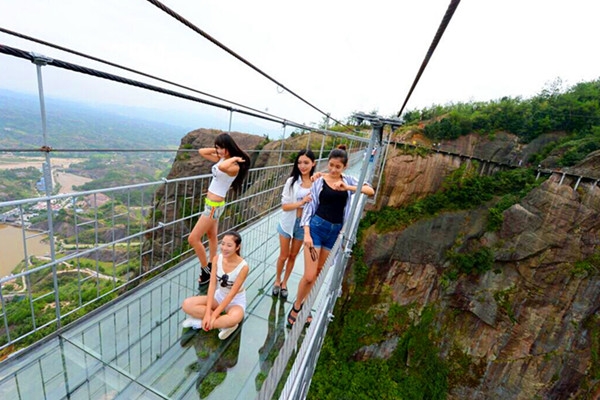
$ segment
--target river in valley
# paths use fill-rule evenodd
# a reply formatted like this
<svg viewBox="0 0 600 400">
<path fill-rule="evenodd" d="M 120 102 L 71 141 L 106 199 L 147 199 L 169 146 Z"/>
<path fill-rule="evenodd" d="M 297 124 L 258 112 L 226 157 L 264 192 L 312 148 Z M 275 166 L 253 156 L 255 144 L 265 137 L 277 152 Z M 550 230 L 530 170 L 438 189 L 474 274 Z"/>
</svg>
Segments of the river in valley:
<svg viewBox="0 0 600 400">
<path fill-rule="evenodd" d="M 0 277 L 9 275 L 16 266 L 24 259 L 23 240 L 21 228 L 9 225 L 0 224 Z M 74 186 L 79 186 L 92 180 L 88 178 L 65 172 L 63 171 L 73 163 L 81 162 L 83 159 L 65 159 L 59 158 L 52 160 L 53 174 L 56 183 L 60 184 L 60 193 L 71 193 L 75 192 Z M 40 169 L 46 158 L 40 157 L 32 157 L 28 158 L 15 158 L 7 161 L 0 158 L 0 169 L 11 169 L 33 167 Z M 27 231 L 27 237 L 35 236 L 27 239 L 27 247 L 28 255 L 34 255 L 43 256 L 49 253 L 49 243 L 41 243 L 48 235 L 41 235 L 37 236 L 35 231 Z"/>
<path fill-rule="evenodd" d="M 0 224 L 0 278 L 10 274 L 15 267 L 24 259 L 23 238 L 21 229 L 10 225 Z M 27 250 L 29 256 L 33 255 L 42 256 L 49 254 L 49 244 L 43 241 L 48 235 L 37 235 L 37 232 L 31 231 L 26 231 L 26 235 L 30 237 L 27 241 Z"/>
</svg>

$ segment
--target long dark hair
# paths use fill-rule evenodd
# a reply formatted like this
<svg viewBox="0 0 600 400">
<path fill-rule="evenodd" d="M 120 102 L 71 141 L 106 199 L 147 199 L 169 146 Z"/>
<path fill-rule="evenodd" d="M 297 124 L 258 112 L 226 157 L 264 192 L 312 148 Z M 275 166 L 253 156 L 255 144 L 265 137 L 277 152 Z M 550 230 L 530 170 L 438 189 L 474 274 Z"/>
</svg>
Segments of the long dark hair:
<svg viewBox="0 0 600 400">
<path fill-rule="evenodd" d="M 292 178 L 291 186 L 300 178 L 301 174 L 298 166 L 299 158 L 304 155 L 310 159 L 314 163 L 316 158 L 312 150 L 308 149 L 303 149 L 298 152 L 298 154 L 295 159 L 292 171 L 290 175 L 293 179 Z M 314 164 L 310 171 L 309 176 L 311 176 L 315 173 L 316 164 Z"/>
<path fill-rule="evenodd" d="M 344 166 L 347 166 L 348 160 L 348 155 L 346 151 L 346 147 L 344 144 L 340 144 L 337 148 L 331 151 L 328 158 L 330 160 L 333 158 L 340 158 Z"/>
<path fill-rule="evenodd" d="M 241 235 L 236 231 L 228 231 L 222 235 L 224 236 L 222 237 L 228 236 L 232 236 L 234 241 L 234 242 L 238 248 L 237 247 L 236 254 L 239 255 L 240 255 L 240 251 L 242 240 Z"/>
<path fill-rule="evenodd" d="M 238 163 L 239 167 L 239 171 L 235 179 L 232 184 L 232 186 L 235 190 L 239 190 L 241 188 L 243 180 L 244 180 L 250 168 L 251 161 L 250 156 L 239 147 L 228 133 L 221 133 L 216 137 L 214 142 L 215 146 L 226 149 L 231 157 L 240 157 L 244 159 L 244 163 Z"/>
</svg>

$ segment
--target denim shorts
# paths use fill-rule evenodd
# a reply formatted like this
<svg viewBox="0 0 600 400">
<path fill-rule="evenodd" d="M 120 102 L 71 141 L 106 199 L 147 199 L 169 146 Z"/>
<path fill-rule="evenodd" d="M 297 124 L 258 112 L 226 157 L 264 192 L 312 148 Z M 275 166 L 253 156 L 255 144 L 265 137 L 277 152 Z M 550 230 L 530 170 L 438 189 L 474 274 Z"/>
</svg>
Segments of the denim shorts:
<svg viewBox="0 0 600 400">
<path fill-rule="evenodd" d="M 216 220 L 220 218 L 223 213 L 225 209 L 225 201 L 219 202 L 214 202 L 208 199 L 205 199 L 205 208 L 201 214 L 209 218 Z"/>
<path fill-rule="evenodd" d="M 342 228 L 343 224 L 333 224 L 316 215 L 311 218 L 310 225 L 310 232 L 314 247 L 319 248 L 323 248 L 330 251 L 333 247 Z"/>
<path fill-rule="evenodd" d="M 293 239 L 301 241 L 305 240 L 304 239 L 304 228 L 300 226 L 300 219 L 302 218 L 296 218 L 292 234 L 293 234 Z M 277 227 L 277 230 L 280 235 L 287 239 L 291 239 L 290 235 L 286 232 L 285 232 L 281 226 L 280 222 Z"/>
</svg>

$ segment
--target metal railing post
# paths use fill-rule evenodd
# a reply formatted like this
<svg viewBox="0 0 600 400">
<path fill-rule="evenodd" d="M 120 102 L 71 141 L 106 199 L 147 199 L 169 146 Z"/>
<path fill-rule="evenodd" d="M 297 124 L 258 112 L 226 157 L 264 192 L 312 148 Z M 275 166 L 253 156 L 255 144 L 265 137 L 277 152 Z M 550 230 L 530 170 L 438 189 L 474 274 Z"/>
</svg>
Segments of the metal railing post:
<svg viewBox="0 0 600 400">
<path fill-rule="evenodd" d="M 286 123 L 284 122 L 282 126 L 282 136 L 280 149 L 279 153 L 279 157 L 278 164 L 281 164 L 282 154 L 284 145 L 285 137 Z"/>
<path fill-rule="evenodd" d="M 52 174 L 51 163 L 47 138 L 47 127 L 45 101 L 43 88 L 43 84 L 41 67 L 53 60 L 45 56 L 32 53 L 33 58 L 32 62 L 36 65 L 40 105 L 43 137 L 43 149 L 45 153 L 45 163 L 43 167 L 45 195 L 49 198 L 52 194 Z M 53 213 L 51 199 L 46 200 L 47 212 L 47 220 L 48 222 L 50 254 L 53 263 L 56 259 L 53 225 Z M 52 270 L 55 305 L 55 310 L 57 321 L 57 328 L 61 328 L 60 307 L 60 300 L 57 276 L 57 264 L 53 264 Z"/>
<path fill-rule="evenodd" d="M 322 140 L 318 158 L 318 160 L 321 160 L 323 158 L 323 154 L 325 141 L 325 136 L 323 133 L 322 138 Z M 325 123 L 325 129 L 328 130 L 329 128 L 329 120 L 330 118 L 328 113 L 327 116 Z M 317 165 L 317 169 L 320 169 L 320 167 L 321 166 Z"/>
<path fill-rule="evenodd" d="M 358 204 L 362 188 L 365 182 L 366 175 L 369 169 L 370 157 L 372 151 L 375 146 L 376 140 L 381 146 L 381 140 L 383 129 L 383 123 L 377 119 L 371 120 L 372 130 L 371 137 L 366 152 L 356 188 L 356 192 L 352 199 L 351 209 L 349 215 L 354 215 Z M 344 230 L 344 237 L 347 238 L 351 228 L 350 224 L 346 224 Z M 346 247 L 350 246 L 352 245 L 346 242 Z"/>
</svg>

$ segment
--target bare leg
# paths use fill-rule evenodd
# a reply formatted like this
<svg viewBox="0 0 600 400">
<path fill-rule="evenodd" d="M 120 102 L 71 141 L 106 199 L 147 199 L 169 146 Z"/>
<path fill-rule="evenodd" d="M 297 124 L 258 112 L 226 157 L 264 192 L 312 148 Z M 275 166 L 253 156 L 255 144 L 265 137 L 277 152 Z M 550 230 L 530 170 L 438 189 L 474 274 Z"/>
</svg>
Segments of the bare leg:
<svg viewBox="0 0 600 400">
<path fill-rule="evenodd" d="M 206 250 L 202 242 L 202 238 L 204 234 L 210 231 L 213 227 L 217 225 L 217 221 L 205 216 L 206 215 L 201 215 L 201 216 L 194 227 L 188 238 L 189 243 L 193 248 L 196 254 L 199 259 L 201 266 L 206 266 L 208 262 L 206 254 Z M 215 254 L 216 252 L 216 243 L 215 245 Z M 209 244 L 210 247 L 210 241 Z"/>
<path fill-rule="evenodd" d="M 232 306 L 227 313 L 218 317 L 213 324 L 213 328 L 217 329 L 228 328 L 240 323 L 244 316 L 244 312 L 241 306 Z"/>
<path fill-rule="evenodd" d="M 283 288 L 287 288 L 287 282 L 292 272 L 295 265 L 296 258 L 302 246 L 303 242 L 293 238 L 292 242 L 289 255 L 287 259 L 285 274 L 281 286 Z"/>
<path fill-rule="evenodd" d="M 182 310 L 188 315 L 194 318 L 201 319 L 204 317 L 206 310 L 207 296 L 194 296 L 187 298 L 183 301 L 182 306 Z"/>
<path fill-rule="evenodd" d="M 290 239 L 285 237 L 281 234 L 279 235 L 280 247 L 280 252 L 279 256 L 277 260 L 276 269 L 275 286 L 280 286 L 281 280 L 281 276 L 285 263 L 289 256 L 290 252 Z M 287 268 L 286 273 L 287 275 Z M 288 267 L 289 270 L 289 264 Z"/>
<path fill-rule="evenodd" d="M 218 220 L 212 220 L 213 222 L 212 227 L 211 225 L 207 231 L 207 235 L 209 240 L 209 254 L 210 256 L 209 261 L 212 261 L 217 254 L 218 238 Z"/>
<path fill-rule="evenodd" d="M 330 251 L 319 248 L 315 248 L 318 254 L 317 260 L 313 261 L 310 254 L 310 250 L 306 247 L 304 248 L 305 268 L 304 274 L 299 283 L 297 296 L 293 306 L 294 309 L 299 310 L 302 306 L 303 302 L 310 292 L 319 274 Z M 291 310 L 288 317 L 297 317 L 297 313 Z M 289 318 L 287 322 L 291 322 Z"/>
</svg>

